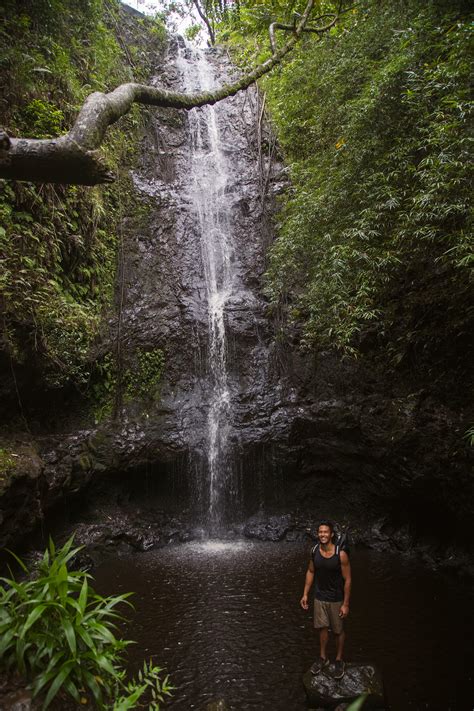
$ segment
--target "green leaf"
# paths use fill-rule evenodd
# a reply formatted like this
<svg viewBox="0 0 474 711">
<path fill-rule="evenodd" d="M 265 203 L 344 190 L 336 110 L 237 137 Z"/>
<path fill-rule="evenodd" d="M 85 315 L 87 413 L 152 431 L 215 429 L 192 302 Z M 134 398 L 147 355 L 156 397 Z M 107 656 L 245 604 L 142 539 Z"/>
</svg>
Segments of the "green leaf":
<svg viewBox="0 0 474 711">
<path fill-rule="evenodd" d="M 83 616 L 85 612 L 88 596 L 88 582 L 85 576 L 82 586 L 78 601 L 81 614 Z"/>
<path fill-rule="evenodd" d="M 103 697 L 113 698 L 122 690 L 128 689 L 126 704 L 134 697 L 139 698 L 143 689 L 159 690 L 158 668 L 144 666 L 140 674 L 142 684 L 126 682 L 121 653 L 132 641 L 115 638 L 116 619 L 124 619 L 114 610 L 118 605 L 127 601 L 128 595 L 104 597 L 96 594 L 89 584 L 87 573 L 67 570 L 67 561 L 74 553 L 71 540 L 57 550 L 52 540 L 40 563 L 40 575 L 32 580 L 24 580 L 18 583 L 14 579 L 3 578 L 4 587 L 0 585 L 0 651 L 6 668 L 13 668 L 21 674 L 29 673 L 34 697 L 47 691 L 44 707 L 46 709 L 62 688 L 77 701 L 84 686 L 92 693 L 99 707 L 103 708 Z"/>
<path fill-rule="evenodd" d="M 66 638 L 72 653 L 75 657 L 76 653 L 76 636 L 71 622 L 68 618 L 64 618 L 62 621 L 63 628 L 66 636 Z"/>
<path fill-rule="evenodd" d="M 79 635 L 86 645 L 88 647 L 91 649 L 95 649 L 95 644 L 94 642 L 85 628 L 81 625 L 80 624 L 77 628 L 77 634 Z"/>
<path fill-rule="evenodd" d="M 363 706 L 368 695 L 366 694 L 361 695 L 356 701 L 352 702 L 347 708 L 346 711 L 360 711 L 360 710 Z"/>
<path fill-rule="evenodd" d="M 64 686 L 67 691 L 74 699 L 79 705 L 80 702 L 80 696 L 79 691 L 75 683 L 68 677 L 64 682 Z"/>
<path fill-rule="evenodd" d="M 14 638 L 16 633 L 16 629 L 9 629 L 0 636 L 0 657 L 3 657 L 6 651 L 9 647 Z"/>
<path fill-rule="evenodd" d="M 102 694 L 99 686 L 93 674 L 86 670 L 84 672 L 84 679 L 88 687 L 92 693 L 97 703 L 100 704 L 102 698 Z"/>
<path fill-rule="evenodd" d="M 24 563 L 14 552 L 9 549 L 5 549 L 16 561 L 20 566 L 25 573 L 29 572 L 28 571 L 26 566 Z"/>
<path fill-rule="evenodd" d="M 24 625 L 20 636 L 23 638 L 28 630 L 40 617 L 47 608 L 47 606 L 43 604 L 44 605 L 39 605 L 33 609 L 31 613 L 29 614 L 27 619 Z"/>
<path fill-rule="evenodd" d="M 108 672 L 111 676 L 115 676 L 116 670 L 111 663 L 109 658 L 104 655 L 97 655 L 96 660 L 97 664 L 103 669 Z"/>
<path fill-rule="evenodd" d="M 42 708 L 46 709 L 49 705 L 60 689 L 62 685 L 68 676 L 70 674 L 74 664 L 74 661 L 70 660 L 65 663 L 61 668 L 59 672 L 51 685 L 49 689 L 45 700 Z"/>
</svg>

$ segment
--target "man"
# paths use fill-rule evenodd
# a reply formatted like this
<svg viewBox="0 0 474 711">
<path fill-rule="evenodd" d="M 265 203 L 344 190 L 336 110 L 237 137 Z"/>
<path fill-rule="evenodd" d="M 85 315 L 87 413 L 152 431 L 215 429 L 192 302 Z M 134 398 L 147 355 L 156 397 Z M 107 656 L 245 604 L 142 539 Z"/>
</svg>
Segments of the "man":
<svg viewBox="0 0 474 711">
<path fill-rule="evenodd" d="M 306 574 L 303 596 L 299 603 L 304 610 L 308 609 L 308 594 L 314 581 L 314 628 L 319 629 L 320 649 L 320 658 L 311 666 L 311 672 L 316 675 L 329 664 L 326 652 L 330 628 L 336 639 L 336 658 L 333 677 L 338 680 L 344 676 L 345 667 L 343 659 L 343 652 L 345 637 L 343 626 L 343 620 L 349 615 L 349 604 L 351 588 L 351 570 L 348 554 L 332 542 L 334 528 L 332 522 L 324 521 L 319 524 L 317 535 L 319 542 L 311 551 L 311 556 Z"/>
</svg>

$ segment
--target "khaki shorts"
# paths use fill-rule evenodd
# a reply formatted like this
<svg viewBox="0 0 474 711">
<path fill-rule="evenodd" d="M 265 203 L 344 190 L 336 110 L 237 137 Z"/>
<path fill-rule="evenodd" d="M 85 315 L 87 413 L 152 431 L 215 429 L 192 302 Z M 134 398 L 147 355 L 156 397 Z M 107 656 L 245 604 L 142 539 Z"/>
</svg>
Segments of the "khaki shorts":
<svg viewBox="0 0 474 711">
<path fill-rule="evenodd" d="M 342 605 L 342 601 L 338 602 L 327 602 L 314 599 L 314 628 L 330 628 L 334 634 L 340 634 L 343 630 L 343 619 L 339 615 L 340 609 Z"/>
</svg>

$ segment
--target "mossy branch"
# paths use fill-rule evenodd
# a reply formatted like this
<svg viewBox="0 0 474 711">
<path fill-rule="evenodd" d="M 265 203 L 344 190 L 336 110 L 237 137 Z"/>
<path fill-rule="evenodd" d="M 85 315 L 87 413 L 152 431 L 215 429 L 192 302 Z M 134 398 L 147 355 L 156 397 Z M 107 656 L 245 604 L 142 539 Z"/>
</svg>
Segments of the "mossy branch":
<svg viewBox="0 0 474 711">
<path fill-rule="evenodd" d="M 58 138 L 42 140 L 10 137 L 4 132 L 0 132 L 0 178 L 42 182 L 91 185 L 113 181 L 114 177 L 107 168 L 98 150 L 105 137 L 107 128 L 128 112 L 134 103 L 152 106 L 186 109 L 214 104 L 245 89 L 271 70 L 289 53 L 304 31 L 314 5 L 314 0 L 309 0 L 299 22 L 291 29 L 292 35 L 281 48 L 277 49 L 272 38 L 272 54 L 270 58 L 234 82 L 214 91 L 194 94 L 183 94 L 156 87 L 134 83 L 127 83 L 106 94 L 96 91 L 86 99 L 74 125 L 68 133 Z M 317 30 L 324 33 L 334 25 L 339 16 L 333 15 L 329 23 Z M 273 38 L 274 32 L 276 25 L 270 29 Z"/>
</svg>

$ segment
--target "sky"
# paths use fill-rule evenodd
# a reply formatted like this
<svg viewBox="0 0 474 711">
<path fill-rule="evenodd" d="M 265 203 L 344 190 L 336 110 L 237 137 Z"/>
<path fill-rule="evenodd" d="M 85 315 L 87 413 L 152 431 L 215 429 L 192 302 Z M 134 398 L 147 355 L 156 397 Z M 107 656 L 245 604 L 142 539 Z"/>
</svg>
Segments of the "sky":
<svg viewBox="0 0 474 711">
<path fill-rule="evenodd" d="M 160 3 L 156 0 L 128 0 L 124 3 L 134 8 L 145 14 L 154 14 L 155 12 L 160 10 Z"/>
<path fill-rule="evenodd" d="M 162 9 L 162 3 L 158 0 L 128 0 L 124 3 L 145 14 L 153 15 Z M 185 30 L 185 29 L 193 24 L 202 24 L 199 18 L 194 11 L 192 17 L 181 18 L 175 13 L 171 16 L 172 26 L 170 26 L 170 31 L 182 34 Z M 205 34 L 205 31 L 200 34 Z"/>
</svg>

